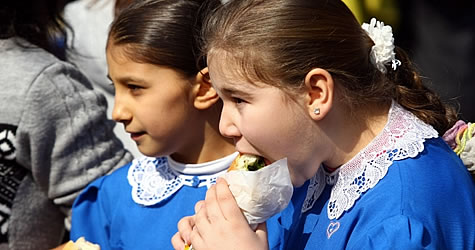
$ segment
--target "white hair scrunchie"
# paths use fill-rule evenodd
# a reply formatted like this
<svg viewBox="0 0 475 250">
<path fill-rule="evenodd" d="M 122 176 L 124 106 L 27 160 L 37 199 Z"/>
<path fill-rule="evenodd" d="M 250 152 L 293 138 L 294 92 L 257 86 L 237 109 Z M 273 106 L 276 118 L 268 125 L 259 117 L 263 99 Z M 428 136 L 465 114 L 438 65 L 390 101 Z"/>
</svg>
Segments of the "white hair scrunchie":
<svg viewBox="0 0 475 250">
<path fill-rule="evenodd" d="M 391 66 L 394 71 L 397 67 L 401 65 L 401 61 L 395 58 L 394 45 L 394 40 L 392 31 L 392 27 L 388 25 L 384 25 L 384 23 L 373 18 L 372 18 L 369 23 L 363 23 L 362 27 L 367 33 L 373 41 L 374 43 L 370 53 L 370 59 L 373 64 L 381 73 L 386 73 L 386 69 L 385 64 L 392 62 Z"/>
</svg>

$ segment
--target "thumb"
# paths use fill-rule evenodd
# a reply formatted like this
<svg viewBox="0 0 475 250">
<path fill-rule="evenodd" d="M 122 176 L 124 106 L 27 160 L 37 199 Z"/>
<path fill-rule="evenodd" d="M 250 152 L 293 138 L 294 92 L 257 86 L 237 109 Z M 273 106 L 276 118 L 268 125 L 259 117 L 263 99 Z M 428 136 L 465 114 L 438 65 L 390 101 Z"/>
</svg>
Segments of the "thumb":
<svg viewBox="0 0 475 250">
<path fill-rule="evenodd" d="M 267 246 L 268 241 L 267 240 L 267 229 L 266 222 L 264 222 L 259 224 L 258 225 L 255 232 L 257 236 L 261 242 L 265 242 Z"/>
</svg>

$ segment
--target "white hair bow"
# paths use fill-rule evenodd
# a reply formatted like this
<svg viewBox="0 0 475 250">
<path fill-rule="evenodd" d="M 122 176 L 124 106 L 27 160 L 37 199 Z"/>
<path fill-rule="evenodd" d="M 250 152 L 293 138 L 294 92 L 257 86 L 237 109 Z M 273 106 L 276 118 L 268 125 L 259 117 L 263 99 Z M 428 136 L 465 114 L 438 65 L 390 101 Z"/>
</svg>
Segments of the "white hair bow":
<svg viewBox="0 0 475 250">
<path fill-rule="evenodd" d="M 377 69 L 383 73 L 386 73 L 386 69 L 385 64 L 391 62 L 391 66 L 394 71 L 397 67 L 401 65 L 401 61 L 395 58 L 394 45 L 394 40 L 392 31 L 392 27 L 388 25 L 384 25 L 384 23 L 376 20 L 375 18 L 372 18 L 369 24 L 363 22 L 362 27 L 367 33 L 373 41 L 374 45 L 371 50 L 370 55 L 370 59 Z"/>
</svg>

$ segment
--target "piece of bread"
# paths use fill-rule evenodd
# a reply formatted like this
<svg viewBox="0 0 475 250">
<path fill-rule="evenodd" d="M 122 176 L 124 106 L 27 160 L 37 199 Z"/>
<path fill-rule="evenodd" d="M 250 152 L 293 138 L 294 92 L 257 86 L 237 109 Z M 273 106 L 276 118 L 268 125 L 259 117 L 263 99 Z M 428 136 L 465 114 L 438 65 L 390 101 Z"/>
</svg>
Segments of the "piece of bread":
<svg viewBox="0 0 475 250">
<path fill-rule="evenodd" d="M 84 237 L 80 237 L 76 242 L 71 241 L 71 240 L 66 243 L 63 249 L 64 250 L 100 250 L 100 246 L 96 244 L 86 241 Z"/>
<path fill-rule="evenodd" d="M 240 153 L 234 160 L 231 164 L 228 170 L 229 171 L 239 170 L 244 171 L 256 171 L 262 168 L 266 165 L 264 158 L 260 156 L 248 154 L 242 154 Z"/>
</svg>

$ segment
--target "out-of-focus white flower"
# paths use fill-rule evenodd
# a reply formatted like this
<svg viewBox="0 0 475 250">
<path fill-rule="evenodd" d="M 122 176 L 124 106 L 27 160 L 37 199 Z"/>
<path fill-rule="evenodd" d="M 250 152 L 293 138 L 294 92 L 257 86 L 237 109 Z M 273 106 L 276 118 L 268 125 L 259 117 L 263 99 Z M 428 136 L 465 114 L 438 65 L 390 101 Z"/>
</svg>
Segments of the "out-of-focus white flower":
<svg viewBox="0 0 475 250">
<path fill-rule="evenodd" d="M 373 18 L 372 18 L 369 24 L 363 22 L 362 27 L 367 33 L 373 41 L 375 45 L 372 48 L 370 54 L 370 59 L 377 69 L 383 73 L 386 73 L 386 69 L 385 64 L 391 62 L 391 66 L 395 71 L 397 67 L 401 65 L 401 62 L 395 58 L 394 45 L 394 40 L 392 31 L 392 27 L 388 25 L 384 25 L 384 23 Z"/>
</svg>

